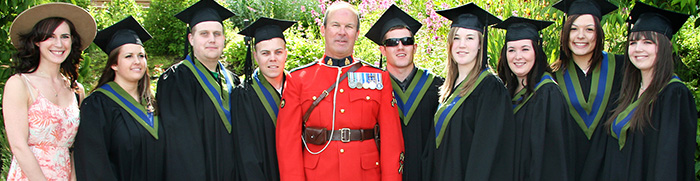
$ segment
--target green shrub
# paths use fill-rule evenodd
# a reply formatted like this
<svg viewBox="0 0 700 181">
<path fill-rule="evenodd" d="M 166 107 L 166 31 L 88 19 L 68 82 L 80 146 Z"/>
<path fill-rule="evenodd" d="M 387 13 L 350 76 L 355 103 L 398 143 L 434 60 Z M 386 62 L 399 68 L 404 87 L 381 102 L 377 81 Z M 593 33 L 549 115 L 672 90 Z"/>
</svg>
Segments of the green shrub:
<svg viewBox="0 0 700 181">
<path fill-rule="evenodd" d="M 104 3 L 103 6 L 105 8 L 97 8 L 90 5 L 90 14 L 92 14 L 96 21 L 98 31 L 106 28 L 131 15 L 139 22 L 143 22 L 142 7 L 132 0 L 112 0 Z"/>
<path fill-rule="evenodd" d="M 154 38 L 148 41 L 145 47 L 149 54 L 154 55 L 182 56 L 184 50 L 184 46 L 186 42 L 186 35 L 187 25 L 174 17 L 175 14 L 185 9 L 196 2 L 196 0 L 186 0 L 182 1 L 170 0 L 152 0 L 142 23 L 144 27 Z"/>
<path fill-rule="evenodd" d="M 319 7 L 318 6 L 319 2 L 311 0 L 234 0 L 227 0 L 230 9 L 237 15 L 231 18 L 234 27 L 240 29 L 244 28 L 244 20 L 247 19 L 251 23 L 260 17 L 265 17 L 281 19 L 293 20 L 297 21 L 305 29 L 310 29 L 314 30 L 314 34 L 317 34 L 318 30 L 318 26 L 315 26 L 313 14 L 311 10 L 318 11 Z"/>
</svg>

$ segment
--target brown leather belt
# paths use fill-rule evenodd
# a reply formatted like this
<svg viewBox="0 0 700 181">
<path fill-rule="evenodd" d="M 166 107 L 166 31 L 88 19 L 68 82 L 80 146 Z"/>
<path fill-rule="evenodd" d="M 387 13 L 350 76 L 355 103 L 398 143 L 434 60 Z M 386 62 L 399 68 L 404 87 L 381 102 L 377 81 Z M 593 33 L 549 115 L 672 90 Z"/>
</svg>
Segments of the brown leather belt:
<svg viewBox="0 0 700 181">
<path fill-rule="evenodd" d="M 343 141 L 341 142 L 359 141 L 373 139 L 375 138 L 374 129 L 364 129 L 354 130 L 347 128 L 341 128 L 343 129 L 333 131 L 333 132 L 332 136 L 330 130 L 325 131 L 329 134 L 332 141 Z"/>
<path fill-rule="evenodd" d="M 329 138 L 333 141 L 341 141 L 346 143 L 352 141 L 361 141 L 365 140 L 374 139 L 378 142 L 379 130 L 377 125 L 374 129 L 362 129 L 354 130 L 347 128 L 341 128 L 343 129 L 333 131 L 332 136 L 330 131 L 325 128 L 305 127 L 302 134 L 304 141 L 307 143 L 318 145 L 322 145 L 327 143 Z"/>
</svg>

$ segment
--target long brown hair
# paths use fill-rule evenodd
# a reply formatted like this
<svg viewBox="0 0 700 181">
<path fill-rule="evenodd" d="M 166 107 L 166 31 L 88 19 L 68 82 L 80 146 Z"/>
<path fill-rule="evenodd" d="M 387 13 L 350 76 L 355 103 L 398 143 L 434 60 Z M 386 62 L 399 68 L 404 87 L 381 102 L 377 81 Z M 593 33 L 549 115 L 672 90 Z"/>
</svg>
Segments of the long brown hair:
<svg viewBox="0 0 700 181">
<path fill-rule="evenodd" d="M 532 40 L 532 46 L 535 53 L 535 60 L 533 66 L 528 73 L 526 79 L 526 83 L 525 90 L 526 88 L 525 96 L 527 96 L 534 92 L 536 85 L 540 80 L 542 76 L 545 72 L 551 73 L 551 69 L 547 64 L 547 59 L 546 55 L 543 50 L 541 43 L 536 41 Z M 503 47 L 500 54 L 499 61 L 497 67 L 498 71 L 498 75 L 504 82 L 511 96 L 515 95 L 517 88 L 519 84 L 517 77 L 512 71 L 508 65 L 507 54 L 507 41 Z"/>
<path fill-rule="evenodd" d="M 154 111 L 155 115 L 158 115 L 158 107 L 155 99 L 150 87 L 150 75 L 148 71 L 146 71 L 140 80 L 139 78 L 137 90 L 139 94 L 140 101 L 143 100 L 147 109 Z M 98 83 L 93 91 L 109 82 L 114 81 L 116 75 L 115 71 L 111 68 L 113 65 L 117 65 L 119 58 L 120 51 L 123 46 L 119 46 L 113 50 L 109 55 L 101 76 Z"/>
<path fill-rule="evenodd" d="M 66 59 L 60 65 L 60 72 L 69 79 L 71 89 L 77 89 L 78 69 L 79 65 L 82 60 L 81 39 L 73 24 L 68 19 L 57 17 L 42 19 L 35 25 L 29 33 L 20 35 L 20 45 L 18 51 L 14 56 L 14 60 L 12 67 L 15 71 L 15 73 L 32 73 L 37 70 L 40 63 L 40 52 L 39 48 L 36 44 L 44 41 L 51 37 L 58 26 L 65 22 L 69 26 L 71 37 L 71 50 Z"/>
<path fill-rule="evenodd" d="M 662 34 L 651 31 L 644 31 L 640 32 L 631 32 L 628 38 L 628 46 L 631 41 L 646 39 L 653 41 L 657 46 L 657 50 L 656 59 L 653 66 L 653 76 L 649 86 L 639 98 L 640 102 L 632 116 L 629 122 L 632 131 L 642 131 L 645 126 L 651 122 L 651 114 L 654 106 L 651 103 L 655 101 L 659 92 L 663 89 L 673 76 L 674 65 L 673 50 L 672 44 L 668 38 Z M 641 81 L 641 71 L 628 60 L 622 65 L 625 70 L 621 87 L 620 96 L 616 102 L 618 106 L 614 109 L 611 117 L 606 121 L 605 125 L 608 131 L 610 127 L 618 116 L 623 111 L 636 100 Z M 625 52 L 626 57 L 629 57 L 629 47 Z"/>
<path fill-rule="evenodd" d="M 446 63 L 445 69 L 446 75 L 445 82 L 440 88 L 440 102 L 446 101 L 452 93 L 452 90 L 455 84 L 460 84 L 456 80 L 459 74 L 458 66 L 454 59 L 452 55 L 452 48 L 454 41 L 454 37 L 457 30 L 461 27 L 452 27 L 448 34 L 447 43 L 448 57 Z M 466 80 L 465 84 L 460 85 L 463 91 L 459 92 L 459 96 L 464 96 L 468 90 L 472 88 L 478 78 L 478 74 L 486 68 L 482 65 L 484 49 L 480 48 L 479 49 L 474 66 L 468 74 Z M 479 32 L 478 34 L 479 40 L 479 47 L 482 47 L 483 47 L 483 34 Z"/>
<path fill-rule="evenodd" d="M 565 70 L 569 65 L 569 60 L 573 59 L 572 51 L 569 46 L 569 41 L 571 32 L 571 28 L 575 20 L 583 14 L 577 14 L 575 15 L 570 15 L 565 22 L 560 33 L 560 48 L 559 59 L 554 62 L 551 67 L 554 71 Z M 589 60 L 590 64 L 590 69 L 589 67 L 588 72 L 592 72 L 598 64 L 602 61 L 603 57 L 604 41 L 605 37 L 600 20 L 595 16 L 590 15 L 594 18 L 594 24 L 596 35 L 596 44 L 593 50 L 591 60 Z"/>
</svg>

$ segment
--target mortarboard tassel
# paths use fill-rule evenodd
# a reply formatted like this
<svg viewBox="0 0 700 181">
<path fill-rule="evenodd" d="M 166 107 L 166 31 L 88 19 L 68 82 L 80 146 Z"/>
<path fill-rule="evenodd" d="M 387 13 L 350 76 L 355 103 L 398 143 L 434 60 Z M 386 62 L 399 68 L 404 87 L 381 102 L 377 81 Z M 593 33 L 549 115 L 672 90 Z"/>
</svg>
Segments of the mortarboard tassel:
<svg viewBox="0 0 700 181">
<path fill-rule="evenodd" d="M 252 79 L 252 67 L 251 46 L 252 48 L 249 37 L 246 37 L 246 43 L 245 43 L 247 47 L 246 56 L 244 64 L 244 68 L 245 78 L 246 83 L 250 84 Z"/>
<path fill-rule="evenodd" d="M 488 20 L 486 20 L 486 25 L 484 28 L 483 38 L 482 55 L 482 66 L 481 68 L 482 70 L 486 68 L 489 64 L 490 63 L 488 59 L 488 52 L 487 48 L 488 44 Z"/>
<path fill-rule="evenodd" d="M 189 51 L 189 47 L 188 36 L 191 32 L 189 27 L 186 27 L 186 32 L 184 42 L 184 51 L 183 58 L 181 59 L 185 59 L 189 54 L 188 49 Z M 192 56 L 191 58 L 193 58 Z"/>
</svg>

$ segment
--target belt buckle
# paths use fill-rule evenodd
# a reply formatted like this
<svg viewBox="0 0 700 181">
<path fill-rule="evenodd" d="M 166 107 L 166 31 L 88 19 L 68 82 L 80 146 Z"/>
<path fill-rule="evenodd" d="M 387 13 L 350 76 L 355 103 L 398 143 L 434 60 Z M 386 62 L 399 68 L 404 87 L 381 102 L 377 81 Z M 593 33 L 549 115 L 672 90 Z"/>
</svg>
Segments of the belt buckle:
<svg viewBox="0 0 700 181">
<path fill-rule="evenodd" d="M 340 128 L 341 136 L 340 134 L 341 138 L 340 140 L 345 143 L 347 143 L 351 141 L 350 135 L 351 133 L 349 128 L 342 128 L 341 130 Z"/>
</svg>

